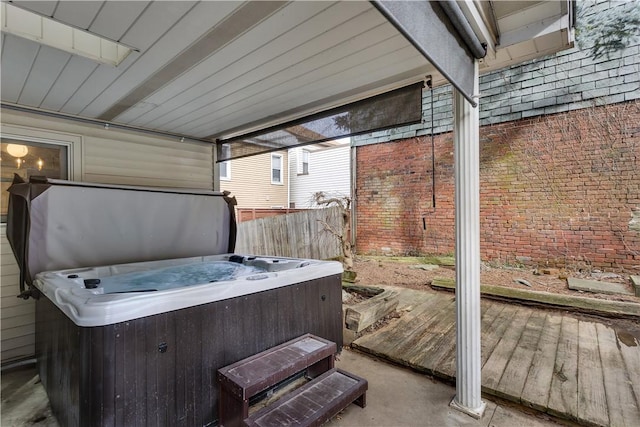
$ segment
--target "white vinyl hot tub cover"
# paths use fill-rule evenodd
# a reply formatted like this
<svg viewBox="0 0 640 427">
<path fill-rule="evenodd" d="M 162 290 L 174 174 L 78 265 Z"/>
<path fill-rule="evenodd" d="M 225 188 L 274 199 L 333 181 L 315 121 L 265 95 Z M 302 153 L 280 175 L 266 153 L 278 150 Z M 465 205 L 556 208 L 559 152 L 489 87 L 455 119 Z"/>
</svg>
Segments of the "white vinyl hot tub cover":
<svg viewBox="0 0 640 427">
<path fill-rule="evenodd" d="M 92 184 L 39 178 L 32 178 L 30 182 L 15 182 L 9 190 L 11 194 L 8 217 L 7 234 L 21 269 L 21 287 L 25 281 L 29 285 L 37 273 L 54 270 L 229 253 L 233 252 L 235 244 L 235 220 L 233 208 L 236 200 L 218 192 L 198 190 L 177 190 Z"/>
</svg>

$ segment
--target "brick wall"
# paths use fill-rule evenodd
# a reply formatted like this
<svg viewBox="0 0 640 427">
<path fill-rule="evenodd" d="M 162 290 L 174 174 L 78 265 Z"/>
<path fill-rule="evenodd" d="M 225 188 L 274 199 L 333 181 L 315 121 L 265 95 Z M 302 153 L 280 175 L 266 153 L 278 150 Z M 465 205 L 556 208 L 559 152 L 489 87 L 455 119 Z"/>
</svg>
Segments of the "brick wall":
<svg viewBox="0 0 640 427">
<path fill-rule="evenodd" d="M 481 175 L 481 255 L 483 259 L 510 262 L 529 260 L 533 263 L 578 266 L 586 264 L 598 267 L 631 267 L 640 265 L 640 231 L 636 225 L 640 206 L 640 99 L 606 106 L 595 107 L 483 126 L 480 131 Z M 428 136 L 397 140 L 386 144 L 357 146 L 357 253 L 384 253 L 407 254 L 452 252 L 454 243 L 453 174 L 453 137 L 451 132 L 435 136 L 436 173 L 435 178 L 436 207 L 432 207 L 431 178 L 431 141 Z"/>
</svg>

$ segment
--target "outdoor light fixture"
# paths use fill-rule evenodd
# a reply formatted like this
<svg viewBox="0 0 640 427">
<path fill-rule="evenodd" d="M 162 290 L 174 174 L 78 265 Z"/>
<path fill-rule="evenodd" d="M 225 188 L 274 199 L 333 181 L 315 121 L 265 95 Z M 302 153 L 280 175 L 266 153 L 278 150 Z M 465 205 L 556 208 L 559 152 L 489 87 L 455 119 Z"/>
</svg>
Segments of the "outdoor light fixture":
<svg viewBox="0 0 640 427">
<path fill-rule="evenodd" d="M 43 167 L 44 163 L 42 159 L 40 158 L 39 158 L 36 163 L 37 163 L 38 170 L 41 171 Z"/>
</svg>

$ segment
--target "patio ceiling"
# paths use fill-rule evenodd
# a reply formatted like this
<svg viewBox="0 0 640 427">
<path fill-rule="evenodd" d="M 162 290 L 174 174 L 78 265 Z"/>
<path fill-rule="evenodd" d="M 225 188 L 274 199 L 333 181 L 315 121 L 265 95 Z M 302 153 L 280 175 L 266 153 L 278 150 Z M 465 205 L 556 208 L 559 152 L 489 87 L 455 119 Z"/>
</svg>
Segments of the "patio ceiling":
<svg viewBox="0 0 640 427">
<path fill-rule="evenodd" d="M 2 31 L 2 101 L 4 105 L 26 107 L 203 139 L 228 138 L 341 105 L 422 80 L 430 74 L 436 85 L 447 82 L 415 47 L 369 2 L 300 1 L 296 2 L 140 1 L 12 1 L 13 5 L 127 45 L 136 49 L 115 68 Z M 481 71 L 494 69 L 561 50 L 572 45 L 569 1 L 468 1 L 458 3 L 479 39 L 488 45 L 488 54 L 480 63 Z"/>
</svg>

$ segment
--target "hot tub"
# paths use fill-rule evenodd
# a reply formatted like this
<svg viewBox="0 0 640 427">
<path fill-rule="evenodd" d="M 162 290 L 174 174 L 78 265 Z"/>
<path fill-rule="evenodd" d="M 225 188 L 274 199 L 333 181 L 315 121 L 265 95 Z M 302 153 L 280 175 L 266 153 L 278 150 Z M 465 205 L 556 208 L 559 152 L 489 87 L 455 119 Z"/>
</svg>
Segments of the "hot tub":
<svg viewBox="0 0 640 427">
<path fill-rule="evenodd" d="M 235 230 L 232 199 L 223 194 L 211 192 L 182 192 L 49 181 L 15 184 L 12 193 L 8 233 L 27 285 L 21 295 L 36 297 L 36 347 L 39 373 L 57 419 L 64 426 L 209 425 L 217 421 L 218 388 L 214 375 L 219 368 L 308 332 L 342 344 L 341 265 L 335 262 L 234 254 Z M 76 213 L 68 207 L 81 205 Z M 22 232 L 23 240 L 14 238 Z"/>
</svg>

